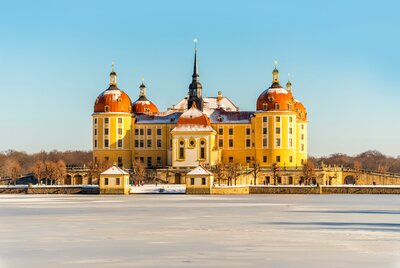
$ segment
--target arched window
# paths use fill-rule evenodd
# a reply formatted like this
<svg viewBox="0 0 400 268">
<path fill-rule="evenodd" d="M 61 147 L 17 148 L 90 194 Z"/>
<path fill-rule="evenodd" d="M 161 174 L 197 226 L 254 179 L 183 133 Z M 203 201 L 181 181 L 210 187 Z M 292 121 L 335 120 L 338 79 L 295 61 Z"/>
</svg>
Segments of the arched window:
<svg viewBox="0 0 400 268">
<path fill-rule="evenodd" d="M 184 160 L 185 156 L 184 144 L 184 140 L 179 140 L 178 147 L 178 159 L 180 160 Z"/>
<path fill-rule="evenodd" d="M 105 107 L 105 112 L 109 112 L 109 106 L 107 104 Z"/>
<path fill-rule="evenodd" d="M 263 103 L 263 110 L 267 111 L 268 109 L 268 104 L 267 103 Z"/>
<path fill-rule="evenodd" d="M 195 148 L 195 144 L 196 142 L 194 138 L 190 138 L 189 141 L 189 148 Z"/>
<path fill-rule="evenodd" d="M 205 158 L 205 153 L 206 145 L 205 140 L 201 140 L 200 143 L 200 152 L 199 159 L 205 159 L 206 157 Z"/>
</svg>

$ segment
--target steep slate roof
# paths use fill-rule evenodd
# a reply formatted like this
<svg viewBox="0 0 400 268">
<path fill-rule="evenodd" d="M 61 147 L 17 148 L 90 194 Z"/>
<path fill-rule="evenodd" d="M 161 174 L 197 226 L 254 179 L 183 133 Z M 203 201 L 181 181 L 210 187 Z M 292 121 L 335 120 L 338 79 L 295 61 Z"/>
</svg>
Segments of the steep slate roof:
<svg viewBox="0 0 400 268">
<path fill-rule="evenodd" d="M 222 109 L 215 109 L 212 114 L 209 115 L 212 124 L 220 124 L 227 123 L 225 124 L 232 123 L 251 123 L 251 118 L 254 114 L 254 112 L 248 111 L 237 111 L 233 112 L 229 111 L 226 111 Z"/>
<path fill-rule="evenodd" d="M 141 114 L 137 114 L 135 115 L 136 123 L 145 124 L 156 124 L 161 123 L 168 124 L 166 123 L 176 124 L 178 120 L 178 119 L 182 113 L 180 112 L 175 112 L 170 114 L 162 115 L 157 115 Z"/>
</svg>

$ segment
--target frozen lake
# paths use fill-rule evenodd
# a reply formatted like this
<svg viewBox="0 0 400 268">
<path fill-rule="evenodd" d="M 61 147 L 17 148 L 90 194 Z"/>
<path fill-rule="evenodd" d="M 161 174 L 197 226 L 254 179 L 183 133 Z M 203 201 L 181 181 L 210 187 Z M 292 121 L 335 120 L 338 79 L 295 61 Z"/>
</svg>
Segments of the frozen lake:
<svg viewBox="0 0 400 268">
<path fill-rule="evenodd" d="M 289 195 L 214 196 L 158 195 L 112 196 L 0 195 L 0 267 L 203 267 L 400 267 L 400 196 L 388 195 Z"/>
</svg>

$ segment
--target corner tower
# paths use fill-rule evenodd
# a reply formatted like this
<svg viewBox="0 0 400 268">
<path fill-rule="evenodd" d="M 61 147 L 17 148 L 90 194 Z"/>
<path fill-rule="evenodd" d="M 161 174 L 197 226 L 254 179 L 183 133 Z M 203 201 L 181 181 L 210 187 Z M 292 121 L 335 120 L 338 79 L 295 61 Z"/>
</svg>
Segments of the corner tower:
<svg viewBox="0 0 400 268">
<path fill-rule="evenodd" d="M 131 100 L 127 94 L 118 88 L 117 83 L 117 75 L 114 69 L 114 63 L 111 70 L 109 87 L 97 97 L 94 106 L 94 113 L 92 114 L 93 122 L 93 153 L 94 163 L 104 166 L 110 166 L 114 164 L 120 167 L 130 168 L 132 163 L 130 150 L 131 148 L 131 141 L 130 137 L 131 133 L 131 116 L 132 105 Z"/>
</svg>

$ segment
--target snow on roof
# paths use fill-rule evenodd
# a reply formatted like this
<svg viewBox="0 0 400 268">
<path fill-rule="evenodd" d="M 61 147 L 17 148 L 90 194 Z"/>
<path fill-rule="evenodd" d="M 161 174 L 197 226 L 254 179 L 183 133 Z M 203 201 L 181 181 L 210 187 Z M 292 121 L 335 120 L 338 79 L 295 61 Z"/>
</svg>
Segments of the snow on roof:
<svg viewBox="0 0 400 268">
<path fill-rule="evenodd" d="M 217 109 L 209 116 L 210 118 L 211 123 L 215 124 L 232 123 L 251 123 L 251 117 L 253 116 L 254 112 L 248 111 L 237 111 L 233 112 L 229 111 L 226 111 L 222 109 Z"/>
<path fill-rule="evenodd" d="M 199 166 L 187 173 L 187 175 L 211 175 L 214 173 L 212 173 L 206 169 L 201 166 Z"/>
<path fill-rule="evenodd" d="M 204 103 L 203 108 L 203 112 L 208 115 L 210 115 L 214 110 L 219 108 L 223 109 L 227 111 L 239 111 L 239 109 L 230 99 L 226 97 L 222 97 L 219 102 L 217 97 L 203 97 L 203 101 Z M 184 111 L 187 110 L 188 105 L 188 101 L 187 97 L 183 99 L 178 103 L 171 108 L 169 109 L 174 110 Z"/>
<path fill-rule="evenodd" d="M 290 93 L 285 89 L 283 88 L 272 88 L 272 87 L 268 89 L 268 93 L 275 93 L 282 94 L 286 94 Z"/>
<path fill-rule="evenodd" d="M 177 125 L 173 130 L 172 128 L 172 132 L 180 131 L 189 132 L 207 132 L 212 131 L 210 132 L 215 132 L 215 131 L 211 126 L 195 125 L 190 125 L 184 124 L 186 125 Z"/>
<path fill-rule="evenodd" d="M 105 171 L 100 174 L 103 175 L 125 175 L 130 174 L 120 168 L 116 166 L 113 166 L 111 167 Z"/>
<path fill-rule="evenodd" d="M 166 124 L 168 123 L 175 124 L 182 113 L 180 112 L 173 112 L 175 113 L 165 114 L 150 115 L 148 114 L 139 114 L 135 115 L 136 123 L 145 124 L 157 124 L 162 123 Z"/>
<path fill-rule="evenodd" d="M 113 90 L 105 90 L 102 95 L 112 95 L 113 97 L 113 101 L 116 101 L 119 97 L 120 99 L 121 94 L 121 90 L 115 89 L 111 89 Z"/>
</svg>

